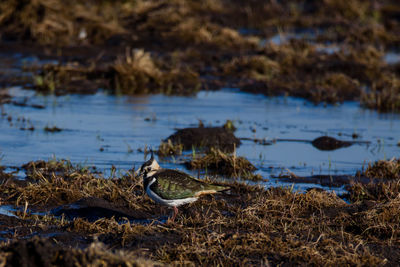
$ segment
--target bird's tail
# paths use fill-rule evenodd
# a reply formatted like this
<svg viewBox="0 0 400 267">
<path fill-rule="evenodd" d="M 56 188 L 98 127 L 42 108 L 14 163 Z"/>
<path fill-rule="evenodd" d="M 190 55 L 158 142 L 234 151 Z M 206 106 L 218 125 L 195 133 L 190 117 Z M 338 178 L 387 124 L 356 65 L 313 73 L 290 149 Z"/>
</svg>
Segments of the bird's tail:
<svg viewBox="0 0 400 267">
<path fill-rule="evenodd" d="M 212 184 L 212 189 L 213 189 L 218 192 L 225 192 L 230 190 L 231 188 L 227 186 L 213 185 Z"/>
</svg>

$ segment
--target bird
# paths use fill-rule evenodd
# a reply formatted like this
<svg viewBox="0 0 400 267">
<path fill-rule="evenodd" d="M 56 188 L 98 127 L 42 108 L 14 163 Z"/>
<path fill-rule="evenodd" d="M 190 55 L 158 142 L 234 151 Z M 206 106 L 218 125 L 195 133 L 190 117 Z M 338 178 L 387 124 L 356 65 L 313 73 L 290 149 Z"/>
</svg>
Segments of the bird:
<svg viewBox="0 0 400 267">
<path fill-rule="evenodd" d="M 142 165 L 139 171 L 139 177 L 143 177 L 143 187 L 148 196 L 155 202 L 166 206 L 173 207 L 174 211 L 173 215 L 170 221 L 173 222 L 178 214 L 178 206 L 194 202 L 202 195 L 226 191 L 230 189 L 229 187 L 210 184 L 195 178 L 181 171 L 170 169 L 165 169 L 160 166 L 154 157 L 153 151 L 151 151 L 151 158 Z"/>
</svg>

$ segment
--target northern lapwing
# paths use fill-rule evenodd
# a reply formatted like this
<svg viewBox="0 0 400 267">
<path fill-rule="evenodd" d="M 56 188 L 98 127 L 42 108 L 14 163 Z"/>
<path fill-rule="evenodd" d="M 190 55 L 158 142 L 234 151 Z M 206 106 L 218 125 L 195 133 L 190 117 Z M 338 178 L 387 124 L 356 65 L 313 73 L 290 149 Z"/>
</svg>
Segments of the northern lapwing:
<svg viewBox="0 0 400 267">
<path fill-rule="evenodd" d="M 152 150 L 151 153 L 151 158 L 142 165 L 138 174 L 143 177 L 143 183 L 144 189 L 149 197 L 157 203 L 171 207 L 175 210 L 171 221 L 174 221 L 178 211 L 177 207 L 185 204 L 194 202 L 202 195 L 207 194 L 211 194 L 228 190 L 230 187 L 209 184 L 178 170 L 166 169 L 161 168 L 155 159 Z"/>
</svg>

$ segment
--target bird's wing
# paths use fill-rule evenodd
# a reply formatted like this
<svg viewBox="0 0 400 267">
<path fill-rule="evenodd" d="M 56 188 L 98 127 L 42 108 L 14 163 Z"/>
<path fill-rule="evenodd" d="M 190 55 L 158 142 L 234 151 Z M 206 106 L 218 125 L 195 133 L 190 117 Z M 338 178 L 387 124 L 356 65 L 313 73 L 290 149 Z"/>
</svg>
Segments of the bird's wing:
<svg viewBox="0 0 400 267">
<path fill-rule="evenodd" d="M 175 170 L 164 169 L 157 173 L 153 176 L 157 180 L 149 188 L 163 199 L 182 199 L 186 198 L 195 197 L 200 193 L 205 192 L 218 191 L 225 190 L 226 188 L 218 186 L 208 184 L 193 177 L 183 172 Z"/>
</svg>

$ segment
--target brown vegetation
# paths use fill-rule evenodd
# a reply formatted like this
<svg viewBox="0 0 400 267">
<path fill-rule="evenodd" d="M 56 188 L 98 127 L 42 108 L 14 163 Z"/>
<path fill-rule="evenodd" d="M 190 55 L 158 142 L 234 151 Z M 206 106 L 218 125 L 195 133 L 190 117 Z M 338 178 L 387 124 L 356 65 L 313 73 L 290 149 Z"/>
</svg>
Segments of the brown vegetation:
<svg viewBox="0 0 400 267">
<path fill-rule="evenodd" d="M 55 242 L 48 239 L 41 239 L 37 237 L 30 240 L 19 240 L 0 247 L 0 263 L 4 266 L 33 266 L 37 267 L 48 266 L 144 266 L 161 266 L 161 264 L 148 260 L 142 259 L 133 255 L 127 251 L 118 251 L 112 252 L 105 247 L 103 243 L 95 242 L 85 249 L 73 249 L 60 246 Z"/>
<path fill-rule="evenodd" d="M 103 87 L 115 93 L 130 94 L 144 93 L 191 94 L 200 89 L 217 89 L 228 86 L 236 86 L 246 91 L 271 95 L 289 95 L 303 97 L 315 102 L 337 103 L 347 100 L 359 100 L 363 106 L 387 112 L 400 110 L 398 73 L 398 63 L 389 66 L 384 60 L 384 54 L 400 44 L 400 32 L 399 11 L 395 0 L 371 1 L 284 1 L 279 2 L 218 0 L 199 3 L 185 0 L 165 1 L 71 1 L 66 4 L 59 1 L 41 0 L 37 1 L 7 0 L 0 4 L 0 35 L 2 40 L 25 44 L 30 43 L 39 45 L 33 52 L 59 59 L 61 64 L 38 66 L 33 83 L 35 89 L 58 94 L 73 92 L 91 93 Z M 279 33 L 284 39 L 276 45 L 268 39 Z M 334 48 L 331 52 L 326 44 Z"/>
<path fill-rule="evenodd" d="M 169 138 L 166 142 L 161 142 L 161 143 L 157 152 L 159 156 L 164 157 L 174 155 L 178 155 L 182 154 L 183 149 L 183 145 L 178 143 L 179 144 L 173 144 Z"/>
<path fill-rule="evenodd" d="M 209 152 L 202 156 L 194 158 L 185 164 L 191 169 L 199 169 L 208 170 L 230 178 L 234 178 L 239 177 L 246 179 L 253 180 L 262 180 L 261 176 L 252 174 L 257 169 L 245 158 L 236 156 L 236 150 L 232 154 L 226 153 L 218 149 L 211 148 Z"/>
<path fill-rule="evenodd" d="M 129 94 L 152 93 L 157 93 L 161 92 L 167 94 L 175 93 L 186 94 L 191 94 L 197 91 L 200 87 L 197 73 L 186 68 L 172 68 L 170 67 L 166 70 L 161 70 L 162 64 L 166 65 L 166 63 L 159 63 L 160 67 L 156 64 L 149 53 L 142 50 L 135 50 L 131 52 L 128 51 L 125 57 L 119 58 L 111 65 L 108 75 L 111 76 L 111 87 L 118 93 Z"/>
<path fill-rule="evenodd" d="M 367 184 L 358 183 L 354 183 L 347 187 L 349 194 L 349 198 L 353 201 L 377 201 L 386 203 L 397 199 L 397 202 L 400 196 L 400 160 L 394 158 L 390 160 L 381 160 L 368 165 L 367 169 L 362 172 L 358 172 L 355 176 L 364 176 L 371 179 L 371 182 Z"/>
<path fill-rule="evenodd" d="M 64 216 L 36 215 L 30 212 L 37 210 L 47 210 L 51 207 L 71 203 L 85 197 L 96 197 L 109 201 L 112 205 L 131 210 L 139 210 L 148 218 L 160 213 L 159 206 L 143 195 L 141 181 L 133 175 L 112 179 L 98 178 L 86 169 L 78 168 L 53 161 L 49 166 L 44 162 L 28 163 L 26 169 L 36 169 L 36 175 L 42 178 L 26 184 L 11 183 L 1 184 L 1 197 L 5 204 L 24 206 L 28 205 L 29 209 L 16 212 L 19 218 L 14 218 L 13 225 L 0 227 L 9 227 L 0 235 L 10 239 L 28 239 L 0 247 L 0 258 L 3 263 L 20 262 L 32 257 L 57 264 L 62 262 L 62 258 L 47 259 L 49 244 L 55 241 L 58 245 L 51 245 L 51 251 L 57 250 L 59 255 L 73 255 L 73 261 L 91 263 L 99 256 L 104 262 L 120 264 L 127 262 L 139 264 L 146 258 L 156 262 L 175 265 L 185 264 L 230 265 L 239 263 L 243 264 L 350 265 L 394 265 L 400 258 L 399 242 L 400 226 L 398 190 L 393 185 L 379 191 L 369 187 L 368 198 L 355 197 L 359 193 L 350 188 L 351 204 L 347 203 L 333 193 L 314 189 L 300 194 L 289 189 L 277 188 L 264 189 L 260 187 L 234 183 L 229 185 L 231 189 L 229 193 L 203 197 L 197 202 L 182 207 L 176 223 L 166 225 L 157 223 L 143 224 L 138 221 L 118 221 L 114 218 L 101 218 L 92 222 L 78 217 L 69 221 Z M 51 239 L 29 239 L 32 227 L 36 228 L 36 235 L 50 235 Z M 90 245 L 95 239 L 114 249 L 104 249 L 104 245 Z M 76 245 L 87 249 L 75 249 Z M 156 264 L 146 260 L 146 264 Z"/>
<path fill-rule="evenodd" d="M 396 159 L 394 158 L 390 160 L 382 160 L 378 161 L 373 164 L 369 164 L 367 169 L 365 170 L 364 175 L 370 178 L 377 178 L 392 179 L 396 179 L 396 180 L 400 179 L 400 159 Z"/>
</svg>

